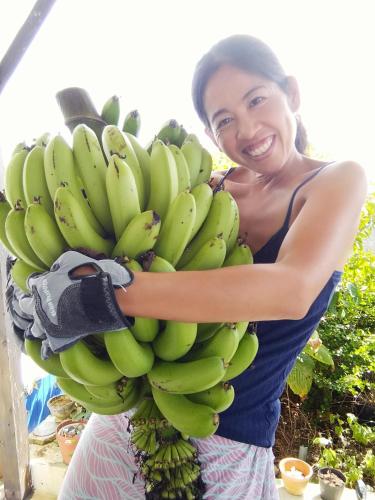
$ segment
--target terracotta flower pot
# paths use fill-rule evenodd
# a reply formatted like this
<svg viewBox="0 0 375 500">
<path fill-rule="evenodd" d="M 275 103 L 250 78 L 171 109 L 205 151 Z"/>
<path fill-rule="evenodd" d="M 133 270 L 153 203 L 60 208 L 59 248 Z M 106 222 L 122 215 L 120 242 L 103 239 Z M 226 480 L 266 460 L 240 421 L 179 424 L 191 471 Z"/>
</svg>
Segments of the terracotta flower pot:
<svg viewBox="0 0 375 500">
<path fill-rule="evenodd" d="M 346 478 L 344 474 L 340 470 L 328 467 L 318 469 L 318 474 L 321 496 L 322 500 L 339 500 L 341 497 L 345 488 Z"/>
<path fill-rule="evenodd" d="M 311 466 L 307 463 L 302 460 L 296 458 L 290 457 L 282 459 L 279 463 L 279 467 L 284 486 L 287 491 L 292 495 L 302 495 L 307 485 L 313 474 L 313 470 Z"/>
<path fill-rule="evenodd" d="M 63 421 L 69 417 L 75 405 L 74 401 L 72 401 L 69 397 L 64 394 L 54 396 L 47 401 L 47 405 L 49 409 L 52 416 L 54 416 L 56 421 Z"/>
<path fill-rule="evenodd" d="M 56 433 L 56 439 L 59 445 L 63 460 L 64 463 L 68 465 L 69 464 L 74 452 L 80 438 L 81 433 L 77 434 L 71 432 L 67 433 L 66 431 L 75 429 L 79 426 L 83 426 L 83 430 L 87 422 L 80 420 L 65 420 L 57 426 Z"/>
</svg>

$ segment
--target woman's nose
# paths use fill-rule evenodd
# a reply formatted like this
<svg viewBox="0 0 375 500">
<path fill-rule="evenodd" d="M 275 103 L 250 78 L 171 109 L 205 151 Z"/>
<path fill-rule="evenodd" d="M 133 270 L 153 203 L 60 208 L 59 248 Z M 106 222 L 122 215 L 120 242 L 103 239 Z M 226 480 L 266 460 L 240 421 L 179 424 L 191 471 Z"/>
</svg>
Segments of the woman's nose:
<svg viewBox="0 0 375 500">
<path fill-rule="evenodd" d="M 254 116 L 249 116 L 249 114 L 246 114 L 238 118 L 237 123 L 237 131 L 236 135 L 238 140 L 251 140 L 256 134 L 259 128 L 259 125 L 257 121 Z"/>
</svg>

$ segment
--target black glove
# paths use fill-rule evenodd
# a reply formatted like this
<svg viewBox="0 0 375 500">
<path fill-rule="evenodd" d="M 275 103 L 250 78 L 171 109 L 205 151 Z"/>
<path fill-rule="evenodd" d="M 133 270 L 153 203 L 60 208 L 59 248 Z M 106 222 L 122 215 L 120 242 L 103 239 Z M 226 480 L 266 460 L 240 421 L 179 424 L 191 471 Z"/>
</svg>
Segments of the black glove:
<svg viewBox="0 0 375 500">
<path fill-rule="evenodd" d="M 11 317 L 12 321 L 13 330 L 19 342 L 20 348 L 24 351 L 23 345 L 24 341 L 25 331 L 30 328 L 33 322 L 33 315 L 32 311 L 33 297 L 29 294 L 24 293 L 16 284 L 12 278 L 10 272 L 15 260 L 9 257 L 8 256 L 6 266 L 7 278 L 6 293 L 5 291 L 7 309 Z"/>
<path fill-rule="evenodd" d="M 29 286 L 32 292 L 35 303 L 34 323 L 29 330 L 32 336 L 41 338 L 45 337 L 50 349 L 53 353 L 64 351 L 80 339 L 89 335 L 106 331 L 115 331 L 131 326 L 133 319 L 123 316 L 115 297 L 114 288 L 125 288 L 133 282 L 133 273 L 125 267 L 110 259 L 97 260 L 74 251 L 68 251 L 59 257 L 48 272 L 32 275 L 29 279 Z M 84 265 L 91 265 L 96 271 L 87 276 L 72 277 L 74 269 Z M 44 344 L 44 352 L 47 357 L 47 346 Z"/>
</svg>

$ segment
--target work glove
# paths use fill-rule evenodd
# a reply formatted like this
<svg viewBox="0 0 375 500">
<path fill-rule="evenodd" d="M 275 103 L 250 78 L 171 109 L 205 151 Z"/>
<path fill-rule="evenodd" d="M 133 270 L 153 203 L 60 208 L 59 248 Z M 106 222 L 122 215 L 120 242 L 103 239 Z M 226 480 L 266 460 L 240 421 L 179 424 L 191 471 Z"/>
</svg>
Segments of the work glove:
<svg viewBox="0 0 375 500">
<path fill-rule="evenodd" d="M 111 259 L 97 260 L 75 251 L 68 251 L 60 256 L 53 264 L 50 271 L 39 274 L 34 274 L 29 278 L 28 283 L 33 295 L 34 321 L 27 333 L 32 336 L 44 339 L 42 351 L 42 355 L 45 359 L 52 353 L 57 353 L 67 349 L 79 340 L 89 335 L 107 331 L 119 331 L 132 325 L 133 319 L 123 315 L 118 305 L 114 292 L 115 288 L 126 288 L 131 284 L 134 278 L 133 273 L 124 266 Z M 73 270 L 84 265 L 90 265 L 96 270 L 90 275 L 73 277 Z"/>
<path fill-rule="evenodd" d="M 15 260 L 8 256 L 6 265 L 7 281 L 5 294 L 7 310 L 11 318 L 13 330 L 17 338 L 17 342 L 22 351 L 24 352 L 24 346 L 23 348 L 25 331 L 33 324 L 33 298 L 31 294 L 27 294 L 18 287 L 12 278 L 11 273 L 11 269 L 15 261 Z"/>
</svg>

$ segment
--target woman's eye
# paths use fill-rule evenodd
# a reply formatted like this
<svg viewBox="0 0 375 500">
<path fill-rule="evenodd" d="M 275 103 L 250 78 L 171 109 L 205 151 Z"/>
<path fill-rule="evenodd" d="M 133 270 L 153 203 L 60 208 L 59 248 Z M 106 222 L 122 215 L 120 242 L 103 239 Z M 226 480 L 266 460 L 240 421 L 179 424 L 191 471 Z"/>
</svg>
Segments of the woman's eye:
<svg viewBox="0 0 375 500">
<path fill-rule="evenodd" d="M 231 122 L 231 118 L 229 117 L 227 117 L 222 119 L 217 123 L 216 128 L 216 130 L 219 130 L 227 125 Z"/>
<path fill-rule="evenodd" d="M 259 96 L 256 97 L 251 99 L 249 103 L 249 107 L 253 107 L 259 104 L 265 100 L 265 97 Z"/>
</svg>

